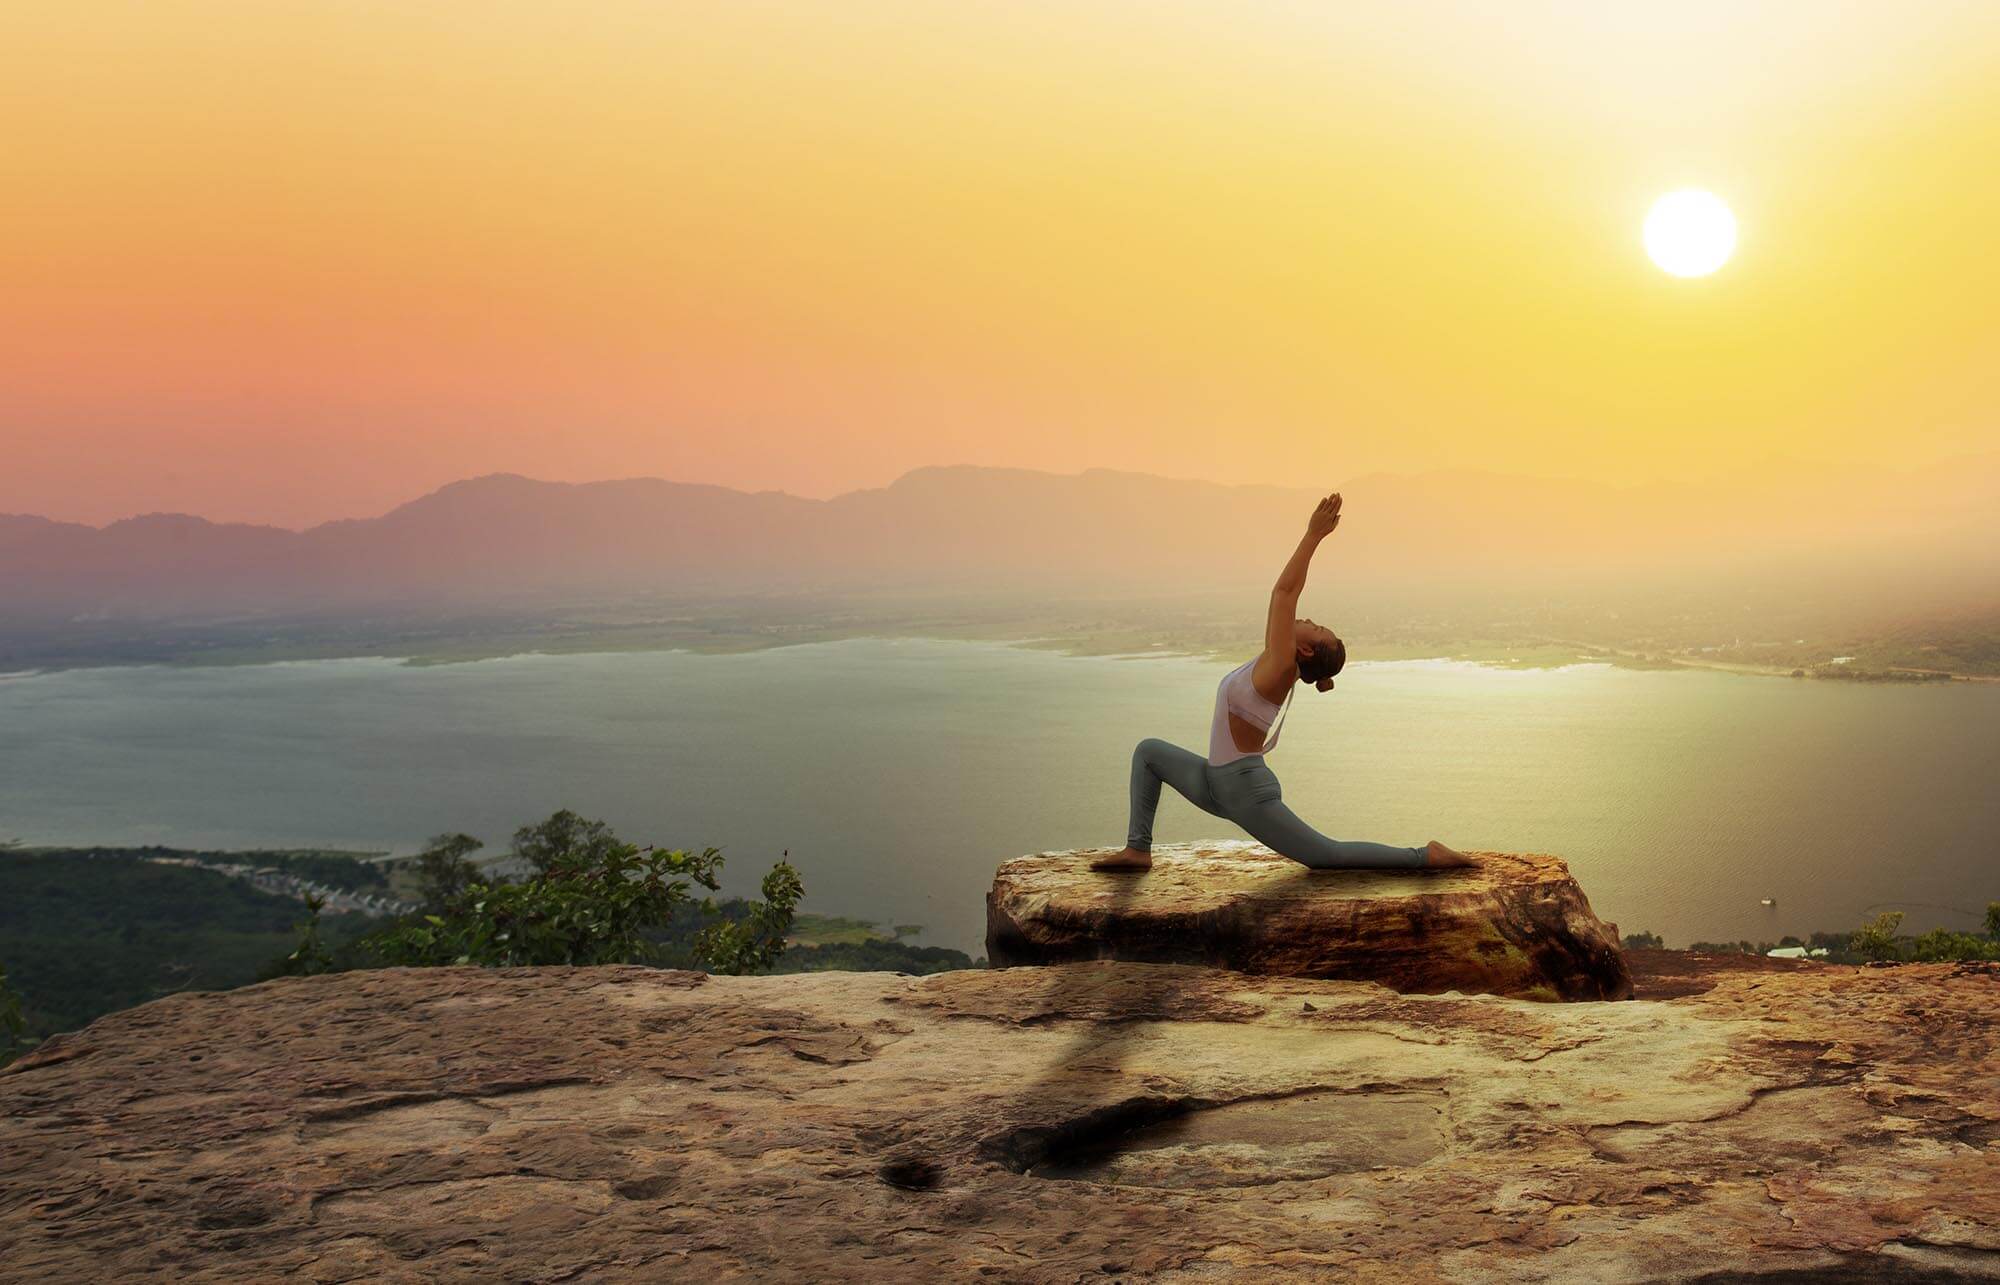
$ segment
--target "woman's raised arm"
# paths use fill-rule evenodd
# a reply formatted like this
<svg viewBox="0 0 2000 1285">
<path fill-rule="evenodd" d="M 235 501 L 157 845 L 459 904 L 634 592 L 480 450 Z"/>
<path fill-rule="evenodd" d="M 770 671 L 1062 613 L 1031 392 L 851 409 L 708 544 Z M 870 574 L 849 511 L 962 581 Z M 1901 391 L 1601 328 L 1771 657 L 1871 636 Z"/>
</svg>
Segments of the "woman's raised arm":
<svg viewBox="0 0 2000 1285">
<path fill-rule="evenodd" d="M 1296 664 L 1295 624 L 1299 599 L 1305 586 L 1311 559 L 1319 544 L 1339 525 L 1342 497 L 1335 493 L 1320 501 L 1310 519 L 1305 533 L 1280 574 L 1272 592 L 1267 616 L 1265 646 L 1254 677 L 1269 680 L 1258 684 L 1259 688 L 1280 687 L 1288 682 Z"/>
</svg>

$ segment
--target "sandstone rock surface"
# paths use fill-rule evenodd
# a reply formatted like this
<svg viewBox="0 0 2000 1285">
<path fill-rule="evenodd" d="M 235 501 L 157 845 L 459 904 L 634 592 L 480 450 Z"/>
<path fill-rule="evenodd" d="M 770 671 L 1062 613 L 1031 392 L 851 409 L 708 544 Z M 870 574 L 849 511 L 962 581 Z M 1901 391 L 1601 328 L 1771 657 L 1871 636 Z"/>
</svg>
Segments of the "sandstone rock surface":
<svg viewBox="0 0 2000 1285">
<path fill-rule="evenodd" d="M 1002 864 L 988 897 L 987 959 L 996 967 L 1098 959 L 1203 965 L 1250 973 L 1376 981 L 1404 993 L 1466 992 L 1567 1000 L 1628 999 L 1633 986 L 1613 928 L 1598 919 L 1562 860 L 1552 856 L 1479 852 L 1475 869 L 1424 871 L 1313 871 L 1249 842 L 1159 845 L 1150 872 L 1093 872 L 1087 867 L 1099 850 L 1045 853 Z"/>
<path fill-rule="evenodd" d="M 2000 970 L 1980 965 L 1713 971 L 1681 958 L 1666 1001 L 1647 1000 L 1647 952 L 1636 952 L 1638 1003 L 1554 1005 L 1485 996 L 1405 996 L 1376 985 L 1160 965 L 1095 963 L 913 977 L 835 973 L 740 980 L 633 968 L 366 972 L 170 997 L 51 1041 L 0 1075 L 0 1278 L 46 1280 L 915 1281 L 1954 1281 L 2000 1277 Z"/>
</svg>

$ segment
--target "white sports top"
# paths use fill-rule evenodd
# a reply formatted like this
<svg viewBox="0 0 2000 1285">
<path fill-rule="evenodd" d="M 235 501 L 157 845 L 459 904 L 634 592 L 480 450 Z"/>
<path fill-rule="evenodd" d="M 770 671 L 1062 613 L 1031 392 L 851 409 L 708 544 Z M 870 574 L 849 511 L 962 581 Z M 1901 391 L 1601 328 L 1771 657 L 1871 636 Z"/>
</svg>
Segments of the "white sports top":
<svg viewBox="0 0 2000 1285">
<path fill-rule="evenodd" d="M 1218 766 L 1267 751 L 1277 745 L 1283 717 L 1292 698 L 1289 690 L 1282 704 L 1274 704 L 1263 697 L 1255 688 L 1250 675 L 1255 663 L 1254 657 L 1226 675 L 1219 684 L 1215 702 L 1208 759 L 1209 764 Z M 1238 749 L 1230 731 L 1229 717 L 1231 713 L 1266 731 L 1266 738 L 1260 749 L 1248 751 Z"/>
</svg>

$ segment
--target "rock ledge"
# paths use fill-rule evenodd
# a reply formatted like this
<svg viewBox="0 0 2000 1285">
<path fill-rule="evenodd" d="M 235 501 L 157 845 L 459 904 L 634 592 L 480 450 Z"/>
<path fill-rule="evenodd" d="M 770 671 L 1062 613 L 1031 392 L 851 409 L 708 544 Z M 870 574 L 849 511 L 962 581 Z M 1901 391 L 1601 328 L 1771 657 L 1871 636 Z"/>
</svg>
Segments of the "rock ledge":
<svg viewBox="0 0 2000 1285">
<path fill-rule="evenodd" d="M 1531 854 L 1478 853 L 1479 868 L 1454 871 L 1312 871 L 1251 843 L 1209 842 L 1158 846 L 1150 873 L 1092 872 L 1087 865 L 1101 850 L 1073 850 L 1020 858 L 1001 865 L 988 897 L 987 955 L 994 967 L 1101 960 L 1202 965 L 1255 974 L 1375 981 L 1404 993 L 1485 993 L 1546 1000 L 1629 1000 L 1634 987 L 1613 926 L 1599 920 L 1561 858 Z"/>
<path fill-rule="evenodd" d="M 1535 1004 L 1489 996 L 1402 996 L 1368 984 L 1127 963 L 961 971 L 919 978 L 877 973 L 714 978 L 637 968 L 389 970 L 284 980 L 220 994 L 178 994 L 51 1040 L 0 1072 L 0 1282 L 869 1282 L 1364 1282 L 1680 1283 L 1877 1282 L 1930 1285 L 2000 1278 L 2000 966 L 1714 968 L 1700 956 L 1675 961 L 1682 998 L 1619 1004 Z M 1653 952 L 1633 952 L 1647 994 Z"/>
</svg>

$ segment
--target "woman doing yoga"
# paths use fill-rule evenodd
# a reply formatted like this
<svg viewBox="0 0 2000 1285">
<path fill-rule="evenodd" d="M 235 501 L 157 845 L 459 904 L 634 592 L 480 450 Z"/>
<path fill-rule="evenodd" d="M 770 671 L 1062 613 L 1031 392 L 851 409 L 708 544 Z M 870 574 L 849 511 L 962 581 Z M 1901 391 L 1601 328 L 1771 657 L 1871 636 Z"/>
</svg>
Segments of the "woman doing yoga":
<svg viewBox="0 0 2000 1285">
<path fill-rule="evenodd" d="M 1458 867 L 1474 865 L 1470 858 L 1434 840 L 1422 848 L 1333 840 L 1315 831 L 1283 804 L 1279 782 L 1265 763 L 1264 754 L 1275 746 L 1295 683 L 1308 683 L 1329 692 L 1345 662 L 1345 644 L 1330 629 L 1295 615 L 1312 556 L 1321 542 L 1340 524 L 1341 497 L 1335 493 L 1320 502 L 1272 591 L 1262 653 L 1224 676 L 1217 691 L 1207 759 L 1158 739 L 1141 740 L 1132 755 L 1128 841 L 1122 852 L 1093 861 L 1094 869 L 1143 870 L 1151 866 L 1152 827 L 1163 781 L 1204 811 L 1233 822 L 1272 850 L 1314 869 Z"/>
</svg>

